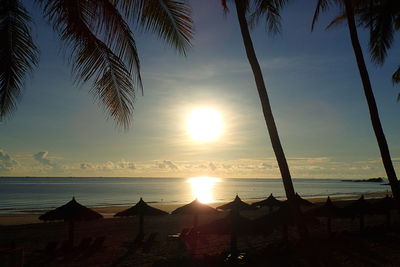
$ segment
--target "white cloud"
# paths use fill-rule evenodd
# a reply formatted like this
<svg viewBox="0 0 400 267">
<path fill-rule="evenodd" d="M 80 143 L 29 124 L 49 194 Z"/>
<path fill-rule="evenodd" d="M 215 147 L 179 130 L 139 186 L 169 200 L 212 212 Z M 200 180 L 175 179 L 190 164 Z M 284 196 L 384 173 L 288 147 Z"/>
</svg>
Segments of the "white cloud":
<svg viewBox="0 0 400 267">
<path fill-rule="evenodd" d="M 0 150 L 0 171 L 9 171 L 16 167 L 19 163 L 11 157 L 11 156 L 1 149 Z"/>
<path fill-rule="evenodd" d="M 34 159 L 40 163 L 44 165 L 49 166 L 53 168 L 58 168 L 59 166 L 56 162 L 52 161 L 47 158 L 48 154 L 48 152 L 46 151 L 42 151 L 33 155 L 33 159 Z"/>
</svg>

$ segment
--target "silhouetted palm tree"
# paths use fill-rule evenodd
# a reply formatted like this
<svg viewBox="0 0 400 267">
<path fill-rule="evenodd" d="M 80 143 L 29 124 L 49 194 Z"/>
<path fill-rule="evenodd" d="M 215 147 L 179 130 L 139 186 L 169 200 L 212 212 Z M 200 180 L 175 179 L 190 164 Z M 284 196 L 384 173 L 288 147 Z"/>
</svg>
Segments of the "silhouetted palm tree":
<svg viewBox="0 0 400 267">
<path fill-rule="evenodd" d="M 250 11 L 250 0 L 235 0 L 234 2 L 247 57 L 251 67 L 260 99 L 265 120 L 274 152 L 277 160 L 287 198 L 293 213 L 296 215 L 300 214 L 300 210 L 297 204 L 293 185 L 289 168 L 280 140 L 266 89 L 262 72 L 255 52 L 250 34 L 246 16 Z M 280 23 L 279 25 L 280 17 L 279 12 L 287 1 L 288 0 L 254 0 L 252 4 L 254 4 L 254 11 L 252 15 L 253 21 L 257 22 L 258 19 L 265 16 L 267 27 L 271 32 L 275 33 L 279 31 Z M 302 237 L 307 237 L 307 230 L 304 223 L 300 220 L 298 221 L 299 231 Z M 225 10 L 228 11 L 227 4 L 227 0 L 222 0 L 222 4 Z M 297 218 L 301 218 L 301 216 L 294 216 Z"/>
<path fill-rule="evenodd" d="M 368 106 L 371 120 L 374 131 L 379 147 L 382 160 L 387 176 L 389 180 L 394 198 L 398 201 L 400 201 L 400 190 L 395 170 L 391 158 L 388 146 L 380 120 L 378 110 L 364 58 L 361 46 L 359 41 L 355 19 L 355 12 L 354 14 L 355 7 L 360 7 L 361 3 L 366 1 L 354 0 L 318 0 L 317 6 L 312 23 L 312 27 L 313 27 L 318 18 L 320 11 L 324 11 L 330 7 L 330 5 L 335 4 L 344 9 L 344 15 L 346 18 L 352 44 L 358 67 L 364 90 L 364 92 Z M 384 57 L 386 52 L 381 52 L 386 50 L 387 46 L 380 44 L 380 49 L 372 47 L 372 55 L 375 60 L 382 60 Z"/>
<path fill-rule="evenodd" d="M 91 82 L 91 92 L 117 124 L 125 128 L 129 127 L 133 110 L 133 103 L 136 90 L 142 90 L 139 59 L 133 34 L 128 25 L 128 21 L 140 29 L 156 34 L 184 55 L 189 46 L 193 32 L 191 14 L 191 10 L 188 5 L 178 0 L 137 0 L 133 1 L 125 0 L 35 0 L 42 8 L 45 19 L 50 22 L 64 44 L 72 66 L 72 70 L 75 80 L 78 84 Z M 38 50 L 32 39 L 30 28 L 31 17 L 20 0 L 0 0 L 0 119 L 6 118 L 16 107 L 17 101 L 23 86 L 24 79 L 27 74 L 38 63 Z"/>
</svg>

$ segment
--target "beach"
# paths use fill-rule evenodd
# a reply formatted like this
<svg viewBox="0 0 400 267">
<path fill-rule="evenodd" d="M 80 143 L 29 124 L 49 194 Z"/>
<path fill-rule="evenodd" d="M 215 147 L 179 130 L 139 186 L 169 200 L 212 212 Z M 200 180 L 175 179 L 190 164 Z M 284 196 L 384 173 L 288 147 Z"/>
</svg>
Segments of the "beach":
<svg viewBox="0 0 400 267">
<path fill-rule="evenodd" d="M 51 222 L 47 223 L 39 222 L 36 215 L 30 214 L 4 214 L 0 216 L 0 237 L 3 245 L 12 245 L 18 248 L 23 248 L 24 254 L 24 260 L 27 266 L 40 266 L 45 260 L 46 266 L 151 266 L 155 264 L 162 264 L 172 260 L 181 259 L 187 256 L 176 238 L 168 238 L 169 235 L 179 233 L 182 229 L 193 227 L 193 217 L 186 215 L 172 215 L 156 217 L 144 217 L 144 230 L 147 236 L 151 233 L 157 233 L 156 241 L 149 251 L 136 251 L 130 254 L 128 243 L 132 242 L 138 231 L 138 217 L 124 218 L 114 218 L 110 215 L 127 208 L 122 206 L 96 208 L 95 210 L 105 215 L 105 219 L 94 221 L 76 223 L 75 230 L 75 238 L 77 243 L 85 237 L 94 237 L 105 236 L 104 248 L 92 255 L 82 258 L 72 258 L 67 260 L 63 257 L 43 258 L 42 253 L 47 243 L 53 241 L 61 241 L 68 238 L 68 223 L 62 222 Z M 397 232 L 390 233 L 388 237 L 382 236 L 380 241 L 375 235 L 373 242 L 367 237 L 359 236 L 358 231 L 358 220 L 340 219 L 333 222 L 333 231 L 337 233 L 336 242 L 347 240 L 347 244 L 339 245 L 344 247 L 360 243 L 366 248 L 372 246 L 374 250 L 380 250 L 383 258 L 400 264 L 400 259 L 396 258 L 398 253 L 390 253 L 390 251 L 400 246 L 390 243 L 391 248 L 386 251 L 386 240 L 390 237 L 393 242 L 399 237 Z M 239 239 L 239 244 L 244 248 L 249 247 L 252 243 L 261 244 L 265 246 L 275 246 L 281 242 L 280 232 L 275 232 L 265 237 L 261 235 L 247 236 Z M 327 242 L 327 236 L 324 223 L 310 228 L 310 233 L 321 242 Z M 385 216 L 367 216 L 365 223 L 367 227 L 374 227 L 385 223 Z M 266 207 L 253 211 L 242 211 L 242 215 L 249 218 L 257 218 L 267 213 Z M 352 200 L 360 196 L 344 196 L 331 198 L 339 206 L 346 206 Z M 203 224 L 226 216 L 228 212 L 222 212 L 216 215 L 200 216 L 199 223 Z M 352 266 L 351 264 L 363 262 L 369 255 L 365 255 L 362 259 L 343 260 L 342 266 Z M 170 212 L 180 205 L 152 205 L 158 208 Z M 364 196 L 370 201 L 384 196 L 384 193 L 375 193 Z M 291 246 L 298 246 L 297 239 L 294 229 L 291 229 Z M 221 251 L 229 249 L 229 236 L 224 236 L 225 240 L 220 247 Z M 315 203 L 325 202 L 325 198 L 310 198 L 309 200 Z M 394 214 L 393 221 L 398 220 L 397 214 Z M 223 203 L 212 203 L 214 207 Z"/>
</svg>

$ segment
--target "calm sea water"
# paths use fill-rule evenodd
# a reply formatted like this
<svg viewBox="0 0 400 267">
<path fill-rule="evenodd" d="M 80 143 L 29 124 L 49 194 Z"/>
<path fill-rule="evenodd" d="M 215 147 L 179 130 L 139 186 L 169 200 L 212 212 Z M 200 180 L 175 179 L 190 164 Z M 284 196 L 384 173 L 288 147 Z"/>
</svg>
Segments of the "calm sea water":
<svg viewBox="0 0 400 267">
<path fill-rule="evenodd" d="M 243 199 L 262 199 L 272 193 L 277 197 L 285 197 L 281 179 L 248 179 L 228 178 L 220 179 L 216 182 L 208 183 L 203 189 L 202 182 L 193 183 L 184 178 L 0 178 L 0 213 L 21 213 L 25 212 L 38 213 L 64 204 L 74 196 L 82 205 L 93 206 L 131 205 L 138 201 L 140 197 L 150 203 L 187 203 L 195 198 L 205 196 L 213 201 L 231 201 L 237 193 Z M 379 183 L 353 182 L 344 182 L 337 179 L 293 179 L 296 191 L 303 196 L 310 197 L 333 195 L 347 195 L 374 192 L 384 192 L 391 189 L 388 187 Z"/>
</svg>

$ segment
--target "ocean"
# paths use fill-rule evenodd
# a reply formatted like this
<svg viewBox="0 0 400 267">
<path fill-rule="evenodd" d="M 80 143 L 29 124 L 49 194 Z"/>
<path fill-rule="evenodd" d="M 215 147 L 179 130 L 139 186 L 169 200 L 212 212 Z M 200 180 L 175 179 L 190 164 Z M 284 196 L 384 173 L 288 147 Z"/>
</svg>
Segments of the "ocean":
<svg viewBox="0 0 400 267">
<path fill-rule="evenodd" d="M 93 207 L 98 206 L 131 205 L 136 203 L 141 196 L 148 203 L 170 204 L 177 203 L 188 203 L 197 197 L 205 202 L 218 202 L 231 201 L 237 193 L 243 199 L 262 199 L 272 193 L 279 198 L 285 197 L 282 181 L 278 179 L 228 178 L 212 178 L 208 177 L 198 178 L 87 178 L 14 178 L 0 178 L 0 214 L 39 213 L 57 207 L 66 203 L 74 196 L 81 204 Z M 381 183 L 363 182 L 345 182 L 338 179 L 292 179 L 296 190 L 302 197 L 312 197 L 342 195 L 350 195 L 375 192 L 383 192 L 390 191 L 390 187 Z"/>
</svg>

